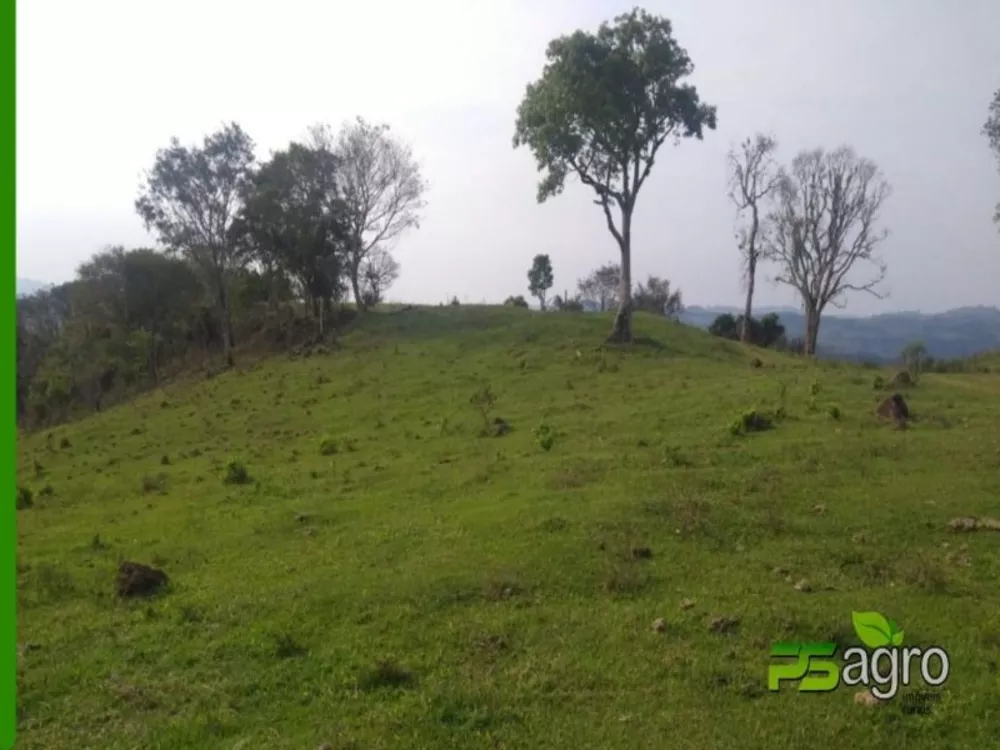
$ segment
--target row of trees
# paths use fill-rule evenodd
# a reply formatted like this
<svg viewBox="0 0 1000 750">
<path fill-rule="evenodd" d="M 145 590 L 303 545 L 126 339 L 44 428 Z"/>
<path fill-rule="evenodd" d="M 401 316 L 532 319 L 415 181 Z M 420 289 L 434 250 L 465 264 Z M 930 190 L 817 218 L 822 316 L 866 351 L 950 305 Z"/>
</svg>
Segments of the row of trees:
<svg viewBox="0 0 1000 750">
<path fill-rule="evenodd" d="M 879 286 L 886 276 L 887 268 L 875 251 L 889 233 L 879 227 L 881 210 L 892 189 L 873 161 L 858 157 L 849 146 L 831 151 L 820 149 L 800 152 L 787 168 L 777 165 L 774 156 L 777 145 L 773 137 L 758 134 L 729 153 L 730 195 L 738 211 L 736 235 L 746 292 L 742 339 L 748 342 L 756 275 L 761 261 L 771 261 L 777 265 L 775 280 L 796 290 L 805 310 L 805 354 L 814 355 L 822 313 L 830 305 L 843 307 L 849 291 L 862 292 L 881 298 Z M 875 266 L 870 274 L 860 278 L 855 274 L 864 265 Z"/>
<path fill-rule="evenodd" d="M 513 146 L 529 148 L 542 175 L 536 196 L 540 203 L 561 193 L 570 175 L 592 190 L 620 252 L 618 291 L 614 298 L 618 310 L 609 341 L 631 340 L 631 312 L 635 306 L 632 289 L 631 230 L 636 200 L 665 142 L 700 139 L 717 125 L 716 107 L 703 103 L 694 85 L 684 82 L 695 70 L 690 57 L 674 38 L 670 21 L 637 8 L 601 25 L 596 33 L 581 31 L 553 40 L 546 51 L 547 62 L 539 79 L 528 86 L 518 109 Z M 879 287 L 888 270 L 876 251 L 888 233 L 880 224 L 881 211 L 892 190 L 877 165 L 844 146 L 831 151 L 820 148 L 800 152 L 786 167 L 775 162 L 776 142 L 771 136 L 759 135 L 745 141 L 729 154 L 730 194 L 738 213 L 736 237 L 747 294 L 740 338 L 750 340 L 753 299 L 759 264 L 766 261 L 776 264 L 775 281 L 792 287 L 801 299 L 806 315 L 805 353 L 814 354 L 822 314 L 829 305 L 844 306 L 848 294 L 857 291 L 881 297 Z M 984 131 L 1000 164 L 1000 92 L 995 96 Z M 865 265 L 873 270 L 859 276 Z"/>
<path fill-rule="evenodd" d="M 110 247 L 79 267 L 74 281 L 17 301 L 18 419 L 43 423 L 64 417 L 75 407 L 100 408 L 104 398 L 117 387 L 159 381 L 163 367 L 194 350 L 221 350 L 231 365 L 239 327 L 246 333 L 289 311 L 288 302 L 304 301 L 315 331 L 322 337 L 325 318 L 351 295 L 360 313 L 380 301 L 400 270 L 391 252 L 395 241 L 418 223 L 426 185 L 411 150 L 384 125 L 373 125 L 359 118 L 336 132 L 323 125 L 312 127 L 306 137 L 258 162 L 253 141 L 237 123 L 230 123 L 193 146 L 173 141 L 157 152 L 134 205 L 138 213 L 160 242 L 162 250 Z"/>
<path fill-rule="evenodd" d="M 572 311 L 588 309 L 604 312 L 618 306 L 623 273 L 621 265 L 610 263 L 597 268 L 577 283 L 577 294 L 571 297 L 568 292 L 554 297 L 551 304 L 558 310 Z M 634 309 L 674 318 L 678 317 L 683 310 L 681 290 L 671 290 L 670 281 L 650 274 L 645 283 L 639 282 L 631 292 L 632 304 Z M 529 294 L 538 300 L 541 309 L 546 310 L 548 306 L 548 293 L 554 283 L 551 259 L 546 253 L 535 256 L 527 274 Z M 505 304 L 524 307 L 529 306 L 523 296 L 507 297 Z"/>
<path fill-rule="evenodd" d="M 802 351 L 803 342 L 793 340 L 789 342 L 786 338 L 786 330 L 777 313 L 770 313 L 758 319 L 744 315 L 734 316 L 728 312 L 716 317 L 708 329 L 711 334 L 731 340 L 740 340 L 758 346 L 766 348 L 770 347 Z"/>
<path fill-rule="evenodd" d="M 234 344 L 230 290 L 235 272 L 254 264 L 270 279 L 289 278 L 301 295 L 310 300 L 318 318 L 349 288 L 360 311 L 377 302 L 399 271 L 389 252 L 393 242 L 409 229 L 418 225 L 425 185 L 410 149 L 392 136 L 387 125 L 372 125 L 360 118 L 335 135 L 327 125 L 314 126 L 303 143 L 294 142 L 258 166 L 251 138 L 234 122 L 206 138 L 201 146 L 185 147 L 176 140 L 158 152 L 135 205 L 147 228 L 154 231 L 166 251 L 183 255 L 198 272 L 212 296 L 223 331 L 223 344 L 230 363 Z"/>
</svg>

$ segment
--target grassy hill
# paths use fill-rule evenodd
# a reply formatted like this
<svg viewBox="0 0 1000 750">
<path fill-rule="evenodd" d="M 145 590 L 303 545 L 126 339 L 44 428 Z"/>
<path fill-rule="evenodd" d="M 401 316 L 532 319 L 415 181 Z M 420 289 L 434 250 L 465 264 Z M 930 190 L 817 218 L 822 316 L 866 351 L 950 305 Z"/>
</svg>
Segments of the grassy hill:
<svg viewBox="0 0 1000 750">
<path fill-rule="evenodd" d="M 20 439 L 18 483 L 35 493 L 19 517 L 19 748 L 462 748 L 794 748 L 822 738 L 832 747 L 974 748 L 1000 744 L 996 707 L 1000 634 L 1000 562 L 995 531 L 951 532 L 952 517 L 1000 515 L 1000 376 L 930 374 L 905 394 L 916 417 L 908 430 L 896 430 L 873 417 L 875 373 L 835 363 L 816 364 L 712 338 L 699 330 L 640 315 L 635 328 L 644 341 L 628 352 L 593 349 L 610 327 L 610 316 L 541 315 L 527 310 L 465 307 L 371 314 L 328 352 L 260 361 L 217 376 L 184 382 L 78 423 Z M 850 613 L 880 611 L 902 624 L 907 645 L 942 646 L 951 657 L 951 676 L 929 716 L 908 715 L 900 698 L 876 708 L 855 705 L 853 687 L 818 695 L 766 691 L 770 646 L 777 640 L 827 640 L 857 646 Z M 121 558 L 160 566 L 170 578 L 170 589 L 148 600 L 118 600 L 113 588 Z M 771 430 L 734 436 L 729 425 L 749 408 L 786 411 Z M 496 398 L 485 420 L 505 419 L 509 434 L 482 438 L 484 417 L 469 400 L 487 384 Z M 250 474 L 245 485 L 224 481 L 234 459 Z"/>
</svg>

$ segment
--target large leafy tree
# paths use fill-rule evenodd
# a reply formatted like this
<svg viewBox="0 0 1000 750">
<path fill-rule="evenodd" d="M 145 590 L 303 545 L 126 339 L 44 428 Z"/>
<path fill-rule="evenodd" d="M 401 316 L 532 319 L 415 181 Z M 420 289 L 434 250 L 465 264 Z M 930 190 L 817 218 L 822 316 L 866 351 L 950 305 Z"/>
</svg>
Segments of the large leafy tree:
<svg viewBox="0 0 1000 750">
<path fill-rule="evenodd" d="M 231 229 L 252 176 L 255 159 L 253 142 L 237 123 L 230 123 L 217 132 L 205 137 L 200 145 L 184 146 L 174 137 L 167 148 L 158 151 L 135 205 L 147 228 L 155 230 L 167 250 L 183 253 L 200 272 L 215 301 L 224 329 L 223 339 L 227 360 L 231 365 L 234 342 L 229 290 L 234 270 L 245 265 L 246 261 L 232 235 Z"/>
<path fill-rule="evenodd" d="M 987 138 L 991 149 L 996 160 L 998 169 L 1000 169 L 1000 88 L 995 93 L 989 108 L 989 114 L 983 129 L 983 133 Z M 1000 202 L 998 202 L 994 216 L 994 220 L 1000 229 Z"/>
<path fill-rule="evenodd" d="M 596 33 L 581 31 L 551 41 L 547 51 L 547 62 L 540 79 L 529 85 L 518 109 L 514 146 L 528 146 L 544 175 L 537 190 L 539 203 L 561 192 L 568 176 L 573 174 L 594 191 L 621 254 L 620 305 L 609 340 L 623 343 L 631 340 L 632 289 L 631 270 L 632 220 L 638 194 L 649 175 L 660 148 L 670 138 L 702 137 L 705 128 L 716 128 L 716 109 L 702 103 L 694 86 L 681 82 L 693 72 L 693 63 L 685 50 L 675 41 L 670 21 L 637 8 L 601 25 Z"/>
<path fill-rule="evenodd" d="M 773 228 L 768 255 L 778 263 L 779 271 L 774 280 L 793 287 L 802 299 L 806 320 L 805 355 L 814 355 L 816 347 L 821 315 L 829 304 L 842 308 L 849 292 L 863 292 L 882 298 L 877 286 L 885 279 L 887 269 L 876 250 L 889 233 L 879 227 L 881 210 L 892 189 L 875 163 L 859 157 L 847 146 L 833 151 L 815 150 L 802 152 L 794 159 L 789 173 L 783 175 L 778 192 L 777 207 L 772 218 Z M 868 278 L 857 276 L 858 269 L 865 265 L 875 266 Z"/>
<path fill-rule="evenodd" d="M 332 300 L 339 299 L 343 290 L 341 282 L 345 265 L 347 230 L 345 209 L 338 192 L 338 159 L 330 149 L 293 143 L 286 150 L 277 152 L 258 170 L 248 188 L 243 209 L 233 226 L 232 232 L 238 244 L 248 248 L 256 257 L 266 259 L 295 279 L 305 296 L 312 301 L 314 315 L 319 316 Z"/>
</svg>

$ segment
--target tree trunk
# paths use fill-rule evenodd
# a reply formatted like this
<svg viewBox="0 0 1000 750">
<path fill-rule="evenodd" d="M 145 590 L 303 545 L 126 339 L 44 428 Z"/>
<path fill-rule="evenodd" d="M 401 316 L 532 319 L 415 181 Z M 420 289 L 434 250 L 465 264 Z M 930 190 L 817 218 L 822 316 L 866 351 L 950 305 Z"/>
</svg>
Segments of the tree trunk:
<svg viewBox="0 0 1000 750">
<path fill-rule="evenodd" d="M 756 259 L 752 254 L 748 261 L 748 282 L 744 313 L 742 322 L 740 339 L 744 343 L 748 343 L 750 336 L 750 322 L 752 314 L 752 303 L 755 286 Z"/>
<path fill-rule="evenodd" d="M 806 302 L 806 306 L 805 327 L 806 325 L 804 353 L 807 356 L 815 356 L 820 320 L 820 312 L 814 302 Z"/>
<path fill-rule="evenodd" d="M 352 238 L 352 248 L 348 257 L 350 281 L 354 297 L 357 310 L 360 314 L 366 310 L 360 287 L 360 269 L 363 259 L 363 240 L 359 233 Z"/>
<path fill-rule="evenodd" d="M 268 296 L 268 309 L 273 312 L 277 309 L 278 304 L 277 283 L 277 276 L 273 262 L 267 261 L 265 265 L 265 272 L 267 280 Z"/>
<path fill-rule="evenodd" d="M 621 266 L 620 305 L 614 321 L 612 331 L 608 338 L 608 343 L 619 343 L 626 344 L 632 342 L 632 310 L 633 312 L 631 281 L 630 232 L 631 211 L 622 210 L 622 227 L 620 248 L 621 252 Z"/>
<path fill-rule="evenodd" d="M 350 277 L 352 287 L 352 291 L 354 296 L 357 310 L 360 313 L 365 311 L 365 307 L 360 288 L 358 274 L 359 276 L 359 266 L 352 266 Z"/>
<path fill-rule="evenodd" d="M 218 281 L 218 298 L 223 329 L 222 334 L 224 352 L 227 364 L 231 368 L 234 364 L 234 359 L 233 350 L 235 345 L 232 320 L 228 296 L 224 280 L 221 275 Z"/>
</svg>

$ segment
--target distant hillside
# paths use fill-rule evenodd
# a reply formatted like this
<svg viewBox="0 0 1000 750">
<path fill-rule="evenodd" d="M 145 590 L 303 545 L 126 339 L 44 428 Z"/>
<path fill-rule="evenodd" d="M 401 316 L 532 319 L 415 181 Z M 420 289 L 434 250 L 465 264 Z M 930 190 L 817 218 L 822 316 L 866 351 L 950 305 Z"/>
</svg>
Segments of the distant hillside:
<svg viewBox="0 0 1000 750">
<path fill-rule="evenodd" d="M 922 340 L 933 357 L 948 359 L 966 357 L 982 352 L 1000 348 L 1000 309 L 989 307 L 964 307 L 935 314 L 909 312 L 889 313 L 865 318 L 829 315 L 823 318 L 819 335 L 818 352 L 821 356 L 880 362 L 893 361 L 906 344 Z M 789 337 L 802 337 L 804 333 L 804 316 L 801 311 L 786 307 L 780 308 L 761 307 L 755 311 L 755 316 L 776 312 L 785 326 Z M 739 308 L 693 306 L 687 309 L 681 317 L 682 322 L 706 329 L 717 315 L 727 312 L 739 314 Z"/>
<path fill-rule="evenodd" d="M 52 286 L 50 283 L 24 278 L 17 277 L 16 280 L 16 296 L 20 297 L 24 296 L 28 296 L 38 291 Z"/>
</svg>

